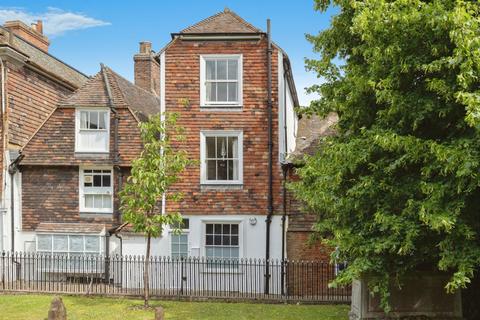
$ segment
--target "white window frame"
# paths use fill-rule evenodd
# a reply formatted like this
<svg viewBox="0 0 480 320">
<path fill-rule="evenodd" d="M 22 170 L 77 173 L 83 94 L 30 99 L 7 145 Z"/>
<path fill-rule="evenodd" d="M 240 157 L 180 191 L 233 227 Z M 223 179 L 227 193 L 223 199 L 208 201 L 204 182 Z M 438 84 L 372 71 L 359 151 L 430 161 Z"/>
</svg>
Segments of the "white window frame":
<svg viewBox="0 0 480 320">
<path fill-rule="evenodd" d="M 170 253 L 170 257 L 173 257 L 173 252 L 172 248 L 173 244 L 173 236 L 186 235 L 187 237 L 187 253 L 186 257 L 189 257 L 190 255 L 190 238 L 189 234 L 190 230 L 190 220 L 189 218 L 183 218 L 182 221 L 185 219 L 189 220 L 189 224 L 188 228 L 184 228 L 180 229 L 180 233 L 174 233 L 173 229 L 169 231 L 170 235 L 169 239 L 170 241 L 169 247 Z"/>
<path fill-rule="evenodd" d="M 76 108 L 75 113 L 75 152 L 82 153 L 109 153 L 110 143 L 110 108 Z M 102 150 L 95 150 L 83 149 L 81 148 L 79 138 L 80 130 L 89 131 L 107 132 L 107 140 L 106 149 Z M 102 111 L 107 112 L 106 129 L 80 129 L 80 115 L 81 111 Z"/>
<path fill-rule="evenodd" d="M 241 107 L 243 104 L 243 54 L 205 54 L 200 56 L 200 107 Z M 238 59 L 238 77 L 237 81 L 238 83 L 237 94 L 238 98 L 237 101 L 206 101 L 206 60 L 214 60 L 217 59 Z M 235 82 L 233 81 L 223 80 L 220 82 Z"/>
<path fill-rule="evenodd" d="M 36 243 L 35 248 L 36 252 L 53 254 L 57 253 L 62 254 L 60 253 L 65 253 L 69 256 L 72 254 L 77 255 L 75 254 L 96 255 L 100 255 L 103 253 L 102 236 L 97 234 L 91 234 L 59 233 L 42 233 L 44 232 L 36 234 L 35 243 Z M 55 236 L 67 236 L 67 251 L 55 251 L 53 245 Z M 79 236 L 83 237 L 83 251 L 71 251 L 70 248 L 71 246 L 70 241 L 71 243 L 70 236 Z M 51 250 L 49 251 L 43 250 L 39 250 L 38 243 L 38 236 L 51 236 Z M 94 237 L 98 238 L 99 247 L 97 251 L 86 251 L 86 244 L 85 237 Z"/>
<path fill-rule="evenodd" d="M 202 252 L 201 253 L 203 257 L 207 257 L 206 253 L 207 249 L 206 240 L 206 224 L 238 224 L 238 234 L 239 240 L 238 238 L 239 255 L 238 259 L 242 259 L 245 253 L 244 248 L 245 244 L 244 243 L 245 238 L 244 231 L 244 221 L 240 219 L 223 219 L 207 218 L 201 220 L 201 248 Z"/>
<path fill-rule="evenodd" d="M 114 172 L 113 167 L 107 166 L 89 167 L 91 166 L 85 167 L 81 166 L 79 169 L 79 207 L 80 212 L 91 213 L 113 213 L 114 201 L 114 192 L 113 188 L 114 182 Z M 106 192 L 111 195 L 112 201 L 111 208 L 85 208 L 85 188 L 90 188 L 84 186 L 84 170 L 111 170 L 110 179 L 110 186 Z M 98 190 L 98 192 L 89 192 L 86 194 L 105 194 L 105 192 L 101 192 L 101 190 Z M 107 188 L 103 187 L 96 187 L 100 189 Z"/>
<path fill-rule="evenodd" d="M 206 185 L 239 185 L 243 184 L 243 131 L 208 130 L 206 131 L 200 131 L 200 162 L 201 160 L 200 169 L 200 183 Z M 207 177 L 206 154 L 206 137 L 237 137 L 238 141 L 238 180 L 208 180 Z"/>
</svg>

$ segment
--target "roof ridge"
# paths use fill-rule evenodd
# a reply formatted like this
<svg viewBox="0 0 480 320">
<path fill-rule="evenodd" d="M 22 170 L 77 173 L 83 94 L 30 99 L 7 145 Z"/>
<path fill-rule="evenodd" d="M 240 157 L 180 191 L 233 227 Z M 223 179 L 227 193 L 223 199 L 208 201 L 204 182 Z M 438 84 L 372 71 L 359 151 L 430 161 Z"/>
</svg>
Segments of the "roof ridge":
<svg viewBox="0 0 480 320">
<path fill-rule="evenodd" d="M 219 12 L 200 21 L 181 30 L 180 33 L 188 33 L 188 31 L 193 29 L 196 28 L 201 25 L 209 22 L 223 15 L 229 15 L 232 17 L 244 26 L 250 29 L 255 32 L 263 32 L 263 31 L 257 28 L 233 11 L 227 8 L 225 8 L 225 10 Z"/>
</svg>

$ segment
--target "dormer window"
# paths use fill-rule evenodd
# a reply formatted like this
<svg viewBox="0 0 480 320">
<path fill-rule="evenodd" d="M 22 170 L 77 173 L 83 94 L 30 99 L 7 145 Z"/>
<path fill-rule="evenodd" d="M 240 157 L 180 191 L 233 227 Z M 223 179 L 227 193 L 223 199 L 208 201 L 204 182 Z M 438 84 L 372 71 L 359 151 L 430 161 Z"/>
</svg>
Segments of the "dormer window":
<svg viewBox="0 0 480 320">
<path fill-rule="evenodd" d="M 234 55 L 202 55 L 200 60 L 201 106 L 206 107 L 242 107 L 242 55 L 236 54 Z"/>
<path fill-rule="evenodd" d="M 109 153 L 109 109 L 104 108 L 100 109 L 88 109 L 80 108 L 76 110 L 76 137 L 75 150 L 76 152 L 97 153 Z"/>
</svg>

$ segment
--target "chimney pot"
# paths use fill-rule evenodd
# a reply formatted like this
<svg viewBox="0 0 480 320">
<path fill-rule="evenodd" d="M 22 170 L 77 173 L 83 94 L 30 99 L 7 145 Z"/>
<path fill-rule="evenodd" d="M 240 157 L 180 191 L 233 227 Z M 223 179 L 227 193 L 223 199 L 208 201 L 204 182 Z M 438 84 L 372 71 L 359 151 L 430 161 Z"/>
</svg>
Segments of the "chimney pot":
<svg viewBox="0 0 480 320">
<path fill-rule="evenodd" d="M 140 43 L 140 53 L 145 54 L 150 54 L 151 52 L 151 42 L 145 41 L 141 42 Z"/>
</svg>

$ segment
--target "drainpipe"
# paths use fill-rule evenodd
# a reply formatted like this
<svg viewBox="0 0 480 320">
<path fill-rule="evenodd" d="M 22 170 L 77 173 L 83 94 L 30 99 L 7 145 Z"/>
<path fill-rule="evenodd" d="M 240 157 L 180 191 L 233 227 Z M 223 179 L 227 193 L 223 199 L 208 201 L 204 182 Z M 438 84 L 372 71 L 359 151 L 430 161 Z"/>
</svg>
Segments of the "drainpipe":
<svg viewBox="0 0 480 320">
<path fill-rule="evenodd" d="M 18 165 L 19 161 L 23 158 L 23 155 L 20 155 L 9 165 L 8 170 L 8 174 L 9 172 L 11 186 L 10 187 L 10 196 L 11 218 L 11 249 L 12 255 L 15 251 L 15 231 L 14 227 L 15 227 L 14 205 L 14 176 L 17 171 L 18 173 Z"/>
<path fill-rule="evenodd" d="M 286 228 L 287 206 L 287 182 L 288 164 L 284 163 L 282 166 L 283 176 L 283 212 L 281 222 L 282 220 L 282 235 L 281 244 L 282 248 L 281 259 L 281 292 L 284 296 L 285 276 L 285 261 L 286 233 L 285 235 Z M 284 137 L 285 153 L 284 157 L 286 158 L 288 154 L 288 149 L 287 120 L 287 97 L 286 93 L 287 87 L 285 78 L 283 82 L 284 88 L 283 92 L 284 110 L 284 120 L 283 128 L 284 130 Z M 286 73 L 284 71 L 284 79 Z"/>
<path fill-rule="evenodd" d="M 4 134 L 5 128 L 5 112 L 6 108 L 5 85 L 5 66 L 3 61 L 0 57 L 0 70 L 1 76 L 0 74 L 1 88 L 1 103 L 2 125 L 2 130 L 1 135 L 5 138 Z M 3 244 L 4 236 L 4 222 L 3 220 L 4 212 L 0 212 L 0 251 L 4 251 L 4 242 Z M 5 163 L 5 141 L 3 141 L 2 150 L 1 148 L 3 163 Z M 2 204 L 2 208 L 6 208 L 5 198 L 5 194 L 2 194 L 2 198 L 1 202 Z M 2 176 L 2 186 L 4 192 L 5 190 L 5 173 Z"/>
<path fill-rule="evenodd" d="M 117 194 L 120 189 L 121 185 L 122 177 L 121 170 L 118 164 L 119 163 L 118 136 L 119 117 L 116 109 L 113 102 L 113 98 L 107 73 L 105 65 L 101 62 L 101 69 L 106 91 L 107 91 L 108 100 L 108 104 L 110 109 L 114 115 L 114 160 L 113 158 L 114 170 L 118 179 L 118 187 Z M 115 204 L 114 207 L 114 220 L 119 223 L 120 219 L 119 210 L 115 210 Z M 113 200 L 113 205 L 115 202 Z"/>
<path fill-rule="evenodd" d="M 267 19 L 267 76 L 268 74 L 267 83 L 267 92 L 268 122 L 268 212 L 266 220 L 266 252 L 265 256 L 266 262 L 265 287 L 265 294 L 269 294 L 270 284 L 270 271 L 269 267 L 270 253 L 270 229 L 273 212 L 273 165 L 272 161 L 273 157 L 272 118 L 272 76 L 271 72 L 272 56 L 271 33 L 270 26 L 270 19 Z"/>
</svg>

